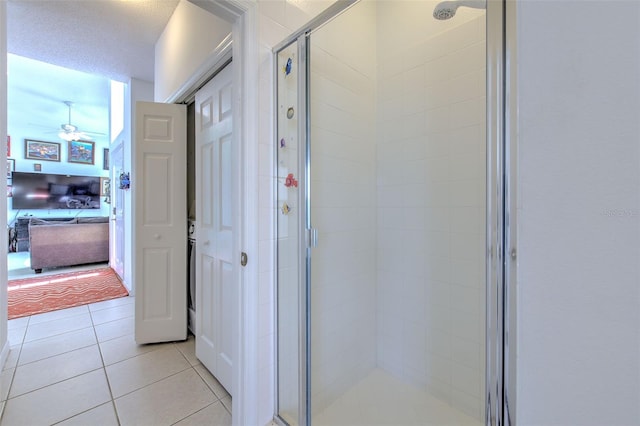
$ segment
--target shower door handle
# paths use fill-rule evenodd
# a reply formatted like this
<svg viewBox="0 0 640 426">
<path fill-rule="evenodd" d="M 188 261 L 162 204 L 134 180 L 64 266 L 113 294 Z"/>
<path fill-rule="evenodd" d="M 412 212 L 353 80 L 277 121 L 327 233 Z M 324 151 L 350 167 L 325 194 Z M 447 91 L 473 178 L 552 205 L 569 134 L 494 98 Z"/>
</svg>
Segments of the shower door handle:
<svg viewBox="0 0 640 426">
<path fill-rule="evenodd" d="M 307 231 L 307 247 L 310 248 L 316 248 L 318 244 L 318 234 L 317 229 L 313 228 L 308 228 Z"/>
</svg>

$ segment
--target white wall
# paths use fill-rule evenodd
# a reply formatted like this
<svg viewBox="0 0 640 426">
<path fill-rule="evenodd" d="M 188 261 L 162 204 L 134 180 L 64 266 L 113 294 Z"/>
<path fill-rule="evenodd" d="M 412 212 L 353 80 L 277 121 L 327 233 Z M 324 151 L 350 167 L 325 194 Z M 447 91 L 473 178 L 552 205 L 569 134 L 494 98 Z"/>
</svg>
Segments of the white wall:
<svg viewBox="0 0 640 426">
<path fill-rule="evenodd" d="M 135 119 L 135 104 L 139 101 L 153 101 L 154 84 L 149 82 L 133 78 L 128 81 L 125 91 L 124 122 L 123 130 L 118 139 L 123 144 L 124 160 L 124 171 L 131 173 L 132 167 L 133 142 L 135 131 L 134 127 Z M 111 183 L 115 191 L 124 191 L 124 231 L 125 239 L 123 258 L 124 262 L 124 274 L 123 281 L 133 296 L 135 292 L 133 274 L 133 269 L 131 264 L 132 254 L 133 219 L 131 207 L 132 205 L 132 196 L 130 190 L 123 190 L 118 188 L 118 182 Z"/>
<path fill-rule="evenodd" d="M 156 102 L 163 102 L 181 88 L 198 69 L 217 46 L 231 31 L 231 25 L 225 21 L 207 12 L 186 0 L 182 0 L 178 5 L 163 32 L 156 43 L 155 54 L 155 81 L 154 98 Z"/>
<path fill-rule="evenodd" d="M 485 294 L 484 290 L 485 228 L 485 19 L 483 11 L 461 9 L 454 19 L 446 21 L 423 20 L 431 15 L 434 6 L 427 2 L 378 2 L 378 33 L 379 101 L 377 141 L 378 227 L 378 364 L 401 379 L 425 389 L 459 409 L 481 420 L 484 409 L 484 338 Z"/>
<path fill-rule="evenodd" d="M 640 100 L 640 4 L 633 1 L 517 1 L 518 155 L 518 298 L 517 425 L 636 425 L 640 424 Z"/>
</svg>

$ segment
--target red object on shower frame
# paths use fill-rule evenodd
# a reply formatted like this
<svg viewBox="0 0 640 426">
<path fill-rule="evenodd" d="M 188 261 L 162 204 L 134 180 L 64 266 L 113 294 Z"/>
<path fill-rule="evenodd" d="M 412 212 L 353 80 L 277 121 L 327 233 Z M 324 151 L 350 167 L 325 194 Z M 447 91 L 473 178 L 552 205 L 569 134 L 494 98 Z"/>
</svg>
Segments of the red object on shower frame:
<svg viewBox="0 0 640 426">
<path fill-rule="evenodd" d="M 289 187 L 293 186 L 294 187 L 298 187 L 298 182 L 294 177 L 292 173 L 289 173 L 285 179 L 285 187 Z"/>
</svg>

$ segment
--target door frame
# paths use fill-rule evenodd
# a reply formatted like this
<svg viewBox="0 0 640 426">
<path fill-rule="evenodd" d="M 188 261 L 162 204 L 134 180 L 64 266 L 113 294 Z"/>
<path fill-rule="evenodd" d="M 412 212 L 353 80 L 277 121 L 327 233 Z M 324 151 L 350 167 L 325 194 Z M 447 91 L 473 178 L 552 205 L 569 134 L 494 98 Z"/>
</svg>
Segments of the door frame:
<svg viewBox="0 0 640 426">
<path fill-rule="evenodd" d="M 5 141 L 7 136 L 7 31 L 7 25 L 6 1 L 0 2 L 0 110 L 4 111 L 0 116 L 0 140 Z M 8 298 L 7 287 L 8 286 L 4 285 L 0 287 L 0 365 L 4 365 L 9 355 L 10 350 L 8 336 L 7 298 Z M 0 274 L 6 280 L 8 276 L 7 258 L 8 252 L 7 244 L 2 244 L 0 250 Z M 0 217 L 2 217 L 3 224 L 7 224 L 7 201 L 5 196 L 0 201 Z M 0 230 L 0 239 L 7 242 L 7 226 L 2 226 Z M 5 165 L 6 159 L 6 150 L 0 150 L 0 162 Z M 3 179 L 4 185 L 7 186 L 6 174 Z"/>
<path fill-rule="evenodd" d="M 183 96 L 203 82 L 204 74 L 211 75 L 213 66 L 225 60 L 221 56 L 231 44 L 234 93 L 233 98 L 233 137 L 238 145 L 239 154 L 234 165 L 240 176 L 239 191 L 234 201 L 239 216 L 237 234 L 234 244 L 234 261 L 237 266 L 238 298 L 236 302 L 237 319 L 234 332 L 237 337 L 235 367 L 233 373 L 233 426 L 259 424 L 258 416 L 260 403 L 258 383 L 259 364 L 258 343 L 259 329 L 258 325 L 259 297 L 252 285 L 258 282 L 258 175 L 258 151 L 251 143 L 257 140 L 258 105 L 247 98 L 245 94 L 258 93 L 258 79 L 254 78 L 258 73 L 259 67 L 258 59 L 257 0 L 187 0 L 220 18 L 232 24 L 231 40 L 225 39 L 209 58 L 179 90 Z M 249 253 L 247 266 L 239 267 L 240 251 Z M 177 93 L 173 98 L 179 98 Z"/>
</svg>

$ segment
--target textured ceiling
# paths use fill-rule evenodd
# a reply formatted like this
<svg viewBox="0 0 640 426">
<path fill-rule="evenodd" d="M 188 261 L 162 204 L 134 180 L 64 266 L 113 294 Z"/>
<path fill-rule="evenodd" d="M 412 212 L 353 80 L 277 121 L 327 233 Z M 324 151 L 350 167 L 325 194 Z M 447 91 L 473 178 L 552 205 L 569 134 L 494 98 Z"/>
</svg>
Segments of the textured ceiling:
<svg viewBox="0 0 640 426">
<path fill-rule="evenodd" d="M 94 136 L 94 140 L 107 140 L 109 116 L 109 79 L 127 82 L 131 77 L 153 82 L 155 44 L 180 0 L 7 0 L 8 50 L 10 54 L 8 64 L 8 117 L 9 133 L 18 139 L 27 138 L 46 140 L 57 140 L 57 129 L 68 120 L 68 111 L 63 101 L 72 101 L 71 122 L 82 130 L 106 134 L 104 136 Z"/>
<path fill-rule="evenodd" d="M 8 52 L 18 55 L 73 69 L 105 76 L 115 80 L 126 81 L 131 77 L 153 82 L 154 45 L 180 0 L 8 0 L 7 7 Z"/>
</svg>

